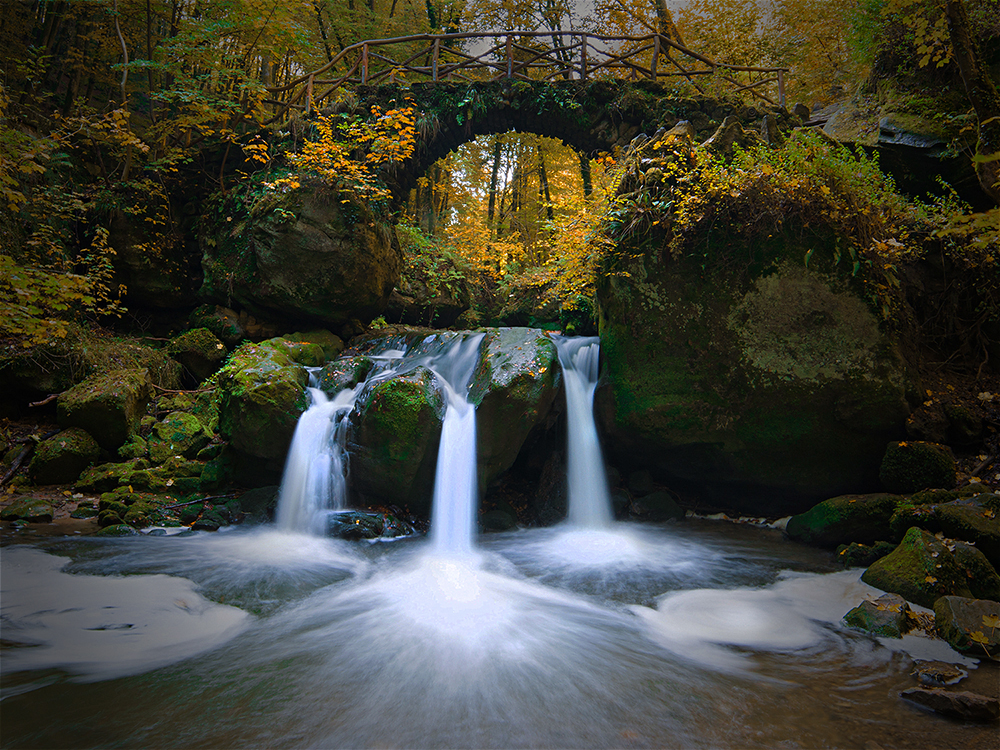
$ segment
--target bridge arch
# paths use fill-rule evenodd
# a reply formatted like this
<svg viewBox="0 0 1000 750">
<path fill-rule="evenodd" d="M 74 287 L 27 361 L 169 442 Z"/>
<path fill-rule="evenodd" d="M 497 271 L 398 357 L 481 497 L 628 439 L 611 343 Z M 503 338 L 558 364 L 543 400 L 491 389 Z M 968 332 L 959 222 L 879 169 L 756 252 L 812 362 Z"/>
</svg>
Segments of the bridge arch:
<svg viewBox="0 0 1000 750">
<path fill-rule="evenodd" d="M 618 80 L 540 82 L 511 79 L 470 84 L 435 82 L 356 87 L 350 110 L 358 114 L 368 113 L 373 105 L 384 108 L 409 105 L 416 109 L 418 135 L 413 156 L 404 162 L 393 165 L 384 175 L 396 207 L 404 202 L 420 176 L 439 159 L 478 136 L 515 131 L 526 132 L 557 139 L 588 157 L 625 146 L 640 133 L 652 134 L 661 127 L 669 128 L 682 120 L 690 121 L 701 138 L 707 138 L 726 117 L 736 116 L 747 125 L 767 114 L 782 115 L 779 108 L 704 97 L 679 97 L 674 90 L 651 81 L 629 82 Z"/>
</svg>

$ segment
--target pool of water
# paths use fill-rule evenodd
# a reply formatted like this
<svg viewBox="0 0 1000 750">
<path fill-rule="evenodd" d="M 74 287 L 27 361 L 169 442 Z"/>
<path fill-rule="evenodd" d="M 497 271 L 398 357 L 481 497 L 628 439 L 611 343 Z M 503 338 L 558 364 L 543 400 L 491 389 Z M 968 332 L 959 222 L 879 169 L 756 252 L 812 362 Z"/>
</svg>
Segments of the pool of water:
<svg viewBox="0 0 1000 750">
<path fill-rule="evenodd" d="M 175 537 L 47 539 L 6 545 L 0 551 L 2 566 L 2 746 L 7 747 L 707 747 L 995 747 L 995 728 L 946 720 L 900 701 L 898 691 L 912 686 L 913 655 L 959 662 L 963 657 L 932 639 L 879 640 L 843 627 L 840 617 L 874 590 L 859 582 L 860 570 L 840 570 L 826 553 L 789 542 L 779 532 L 691 520 L 674 526 L 616 524 L 605 530 L 539 529 L 484 536 L 472 551 L 446 555 L 424 538 L 385 543 L 350 543 L 264 529 Z"/>
</svg>

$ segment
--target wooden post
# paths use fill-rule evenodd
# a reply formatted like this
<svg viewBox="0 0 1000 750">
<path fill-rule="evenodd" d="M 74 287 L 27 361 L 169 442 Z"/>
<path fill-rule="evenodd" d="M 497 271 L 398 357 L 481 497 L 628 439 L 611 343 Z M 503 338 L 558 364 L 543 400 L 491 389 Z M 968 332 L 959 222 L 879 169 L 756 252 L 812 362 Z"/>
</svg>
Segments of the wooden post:
<svg viewBox="0 0 1000 750">
<path fill-rule="evenodd" d="M 507 78 L 511 78 L 513 73 L 512 41 L 512 37 L 509 33 L 506 37 L 506 48 L 507 70 Z"/>
<path fill-rule="evenodd" d="M 365 41 L 362 46 L 361 71 L 361 83 L 363 84 L 367 83 L 369 62 L 368 55 L 368 45 Z"/>
<path fill-rule="evenodd" d="M 660 54 L 660 37 L 658 33 L 654 39 L 653 56 L 651 66 L 651 78 L 654 82 L 657 77 L 657 71 L 658 61 Z"/>
<path fill-rule="evenodd" d="M 779 106 L 783 108 L 786 106 L 784 82 L 784 70 L 780 69 L 777 71 L 779 95 Z"/>
<path fill-rule="evenodd" d="M 432 63 L 432 81 L 438 81 L 438 72 L 440 48 L 440 38 L 436 37 L 434 41 Z"/>
</svg>

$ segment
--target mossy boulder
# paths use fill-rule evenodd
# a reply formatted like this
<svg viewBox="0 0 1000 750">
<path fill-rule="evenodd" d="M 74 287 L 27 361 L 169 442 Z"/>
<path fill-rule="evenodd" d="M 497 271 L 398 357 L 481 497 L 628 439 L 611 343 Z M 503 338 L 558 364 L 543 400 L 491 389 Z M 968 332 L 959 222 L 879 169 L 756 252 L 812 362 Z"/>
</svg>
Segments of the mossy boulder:
<svg viewBox="0 0 1000 750">
<path fill-rule="evenodd" d="M 76 481 L 75 487 L 79 492 L 91 493 L 95 492 L 100 493 L 110 492 L 120 487 L 129 485 L 134 474 L 149 469 L 149 464 L 145 459 L 139 458 L 120 463 L 109 463 L 90 467 L 84 470 Z"/>
<path fill-rule="evenodd" d="M 300 187 L 285 192 L 265 191 L 263 196 L 248 196 L 250 192 L 263 191 L 259 181 L 247 182 L 216 201 L 204 222 L 206 230 L 201 238 L 204 278 L 201 297 L 228 305 L 235 302 L 259 316 L 307 319 L 339 326 L 353 319 L 370 320 L 381 313 L 400 275 L 402 253 L 391 224 L 374 214 L 370 204 L 353 194 L 337 192 L 317 180 L 299 176 Z M 260 175 L 260 181 L 272 180 L 275 175 Z"/>
<path fill-rule="evenodd" d="M 885 594 L 874 601 L 866 600 L 846 614 L 843 619 L 847 625 L 863 630 L 877 636 L 893 638 L 900 638 L 910 629 L 908 617 L 910 609 L 903 597 L 895 594 Z"/>
<path fill-rule="evenodd" d="M 976 497 L 966 497 L 939 504 L 925 505 L 902 504 L 898 507 L 890 523 L 896 539 L 901 536 L 905 527 L 917 526 L 933 533 L 940 532 L 951 538 L 973 543 L 995 567 L 1000 565 L 1000 520 L 996 511 L 986 506 Z"/>
<path fill-rule="evenodd" d="M 317 345 L 290 345 L 282 339 L 271 339 L 259 344 L 246 344 L 235 351 L 217 377 L 216 394 L 219 406 L 219 431 L 233 448 L 247 455 L 279 462 L 285 458 L 299 415 L 307 408 L 306 386 L 309 374 L 295 358 L 299 348 L 310 354 L 316 353 L 309 347 L 321 350 Z"/>
<path fill-rule="evenodd" d="M 55 514 L 52 504 L 42 500 L 28 498 L 11 504 L 0 512 L 0 520 L 7 521 L 21 520 L 36 523 L 46 523 L 51 522 Z"/>
<path fill-rule="evenodd" d="M 284 339 L 290 342 L 315 344 L 321 347 L 326 360 L 330 361 L 339 356 L 344 349 L 344 343 L 342 339 L 329 331 L 320 329 L 306 332 L 297 332 L 283 336 Z"/>
<path fill-rule="evenodd" d="M 655 229 L 637 247 L 627 243 L 607 261 L 598 283 L 599 323 L 608 389 L 597 393 L 613 459 L 625 468 L 648 466 L 661 481 L 691 480 L 720 498 L 742 497 L 740 510 L 761 515 L 800 511 L 831 493 L 865 492 L 876 486 L 879 463 L 887 440 L 899 433 L 908 414 L 908 372 L 894 342 L 883 331 L 849 274 L 822 260 L 834 257 L 835 237 L 812 236 L 807 243 L 790 232 L 752 241 L 721 228 L 690 253 L 673 253 Z M 801 260 L 808 252 L 813 257 L 808 269 Z"/>
<path fill-rule="evenodd" d="M 160 464 L 173 456 L 181 456 L 192 459 L 211 441 L 212 436 L 194 415 L 184 412 L 172 412 L 155 424 L 147 442 L 149 457 L 153 463 Z"/>
<path fill-rule="evenodd" d="M 896 550 L 872 564 L 862 576 L 862 581 L 883 591 L 899 594 L 909 601 L 931 609 L 940 596 L 954 595 L 966 597 L 1000 599 L 1000 577 L 981 553 L 969 544 L 940 539 L 923 530 L 915 527 L 907 531 Z"/>
<path fill-rule="evenodd" d="M 96 441 L 84 429 L 73 427 L 64 430 L 48 440 L 44 441 L 38 445 L 29 467 L 29 473 L 34 483 L 39 485 L 72 483 L 76 481 L 82 471 L 99 459 L 101 451 Z"/>
<path fill-rule="evenodd" d="M 168 353 L 184 367 L 195 383 L 200 383 L 218 370 L 223 364 L 228 354 L 227 346 L 207 328 L 202 327 L 188 331 L 171 340 L 167 347 Z"/>
<path fill-rule="evenodd" d="M 902 494 L 911 493 L 930 488 L 950 489 L 955 485 L 957 476 L 955 461 L 949 448 L 943 445 L 921 441 L 890 442 L 885 451 L 879 473 L 882 484 L 888 491 Z"/>
<path fill-rule="evenodd" d="M 1000 602 L 956 596 L 943 596 L 934 603 L 935 628 L 939 635 L 957 650 L 975 656 L 986 655 L 995 659 L 1000 659 Z"/>
<path fill-rule="evenodd" d="M 145 369 L 114 370 L 101 375 L 95 375 L 61 394 L 57 401 L 58 420 L 61 428 L 78 427 L 89 433 L 104 450 L 115 451 L 134 433 L 152 396 L 152 384 L 149 371 Z"/>
<path fill-rule="evenodd" d="M 866 545 L 853 542 L 849 544 L 841 544 L 836 551 L 838 561 L 846 567 L 866 567 L 895 550 L 896 544 L 884 540 L 871 545 Z"/>
<path fill-rule="evenodd" d="M 353 488 L 368 501 L 386 504 L 407 504 L 416 512 L 426 513 L 430 508 L 444 409 L 444 402 L 436 376 L 423 366 L 410 372 L 376 384 L 356 406 L 351 418 L 354 424 L 353 440 L 350 447 Z"/>
<path fill-rule="evenodd" d="M 872 494 L 868 495 L 844 495 L 823 501 L 804 513 L 792 516 L 785 529 L 787 535 L 793 539 L 807 543 L 830 547 L 852 543 L 869 544 L 890 538 L 889 522 L 901 497 L 888 494 Z"/>
<path fill-rule="evenodd" d="M 108 537 L 118 537 L 137 536 L 141 533 L 134 528 L 123 522 L 105 525 L 97 534 L 97 536 Z"/>
<path fill-rule="evenodd" d="M 354 388 L 367 377 L 373 366 L 372 360 L 364 356 L 347 356 L 336 359 L 324 366 L 319 375 L 319 388 L 330 397 L 347 388 Z"/>
<path fill-rule="evenodd" d="M 556 398 L 561 380 L 557 353 L 552 339 L 535 329 L 525 328 L 486 329 L 486 336 L 480 347 L 480 361 L 470 386 L 470 399 L 477 404 L 477 450 L 480 487 L 484 487 L 512 466 L 530 433 L 545 422 Z"/>
</svg>

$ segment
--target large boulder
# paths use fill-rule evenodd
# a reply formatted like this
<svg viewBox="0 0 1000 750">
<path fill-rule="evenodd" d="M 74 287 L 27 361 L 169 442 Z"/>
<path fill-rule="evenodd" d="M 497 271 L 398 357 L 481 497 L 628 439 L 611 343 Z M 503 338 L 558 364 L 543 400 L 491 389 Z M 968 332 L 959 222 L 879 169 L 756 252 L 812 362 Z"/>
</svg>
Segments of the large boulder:
<svg viewBox="0 0 1000 750">
<path fill-rule="evenodd" d="M 309 375 L 300 360 L 305 359 L 310 363 L 323 359 L 322 349 L 317 344 L 297 344 L 278 339 L 271 339 L 259 344 L 246 344 L 235 351 L 217 377 L 217 395 L 219 406 L 219 431 L 230 443 L 231 447 L 246 455 L 279 463 L 284 460 L 299 416 L 307 407 L 306 387 Z"/>
<path fill-rule="evenodd" d="M 227 348 L 219 338 L 208 329 L 203 327 L 190 330 L 171 340 L 167 347 L 168 353 L 182 365 L 196 384 L 201 382 L 221 368 L 228 354 Z"/>
<path fill-rule="evenodd" d="M 352 488 L 370 503 L 409 505 L 414 512 L 426 513 L 430 507 L 445 404 L 438 378 L 426 367 L 419 367 L 405 374 L 377 383 L 363 394 L 352 414 L 354 429 L 350 447 Z"/>
<path fill-rule="evenodd" d="M 887 540 L 891 537 L 889 524 L 897 504 L 903 498 L 889 494 L 847 495 L 833 498 L 823 501 L 804 513 L 792 516 L 785 529 L 789 537 L 807 543 L 832 547 L 848 543 L 872 544 L 877 541 Z"/>
<path fill-rule="evenodd" d="M 481 360 L 470 388 L 470 397 L 477 405 L 477 450 L 480 487 L 484 489 L 492 481 L 512 466 L 530 433 L 546 421 L 560 386 L 558 354 L 551 338 L 536 329 L 524 328 L 487 329 L 481 349 Z"/>
<path fill-rule="evenodd" d="M 200 295 L 205 299 L 227 305 L 238 303 L 259 317 L 309 319 L 341 327 L 354 319 L 369 320 L 381 313 L 400 275 L 401 251 L 392 226 L 373 214 L 370 204 L 351 194 L 337 192 L 312 179 L 300 178 L 299 186 L 285 191 L 247 184 L 216 201 L 202 239 L 204 280 Z M 264 190 L 264 196 L 252 200 L 247 193 Z"/>
<path fill-rule="evenodd" d="M 160 421 L 155 424 L 147 441 L 148 454 L 153 463 L 161 464 L 172 456 L 181 456 L 192 459 L 211 441 L 212 436 L 193 414 L 178 411 L 169 413 Z"/>
<path fill-rule="evenodd" d="M 931 609 L 940 597 L 950 595 L 998 600 L 1000 596 L 1000 577 L 981 552 L 966 543 L 940 539 L 914 526 L 906 533 L 896 550 L 872 564 L 862 576 L 863 582 L 887 592 L 899 594 L 907 600 Z"/>
<path fill-rule="evenodd" d="M 622 465 L 645 463 L 664 477 L 697 482 L 732 503 L 742 495 L 747 510 L 772 513 L 801 510 L 830 493 L 863 492 L 877 486 L 879 464 L 887 441 L 902 430 L 909 408 L 905 396 L 909 382 L 903 361 L 851 279 L 813 260 L 808 269 L 801 259 L 812 251 L 789 235 L 753 242 L 728 241 L 723 230 L 705 253 L 676 256 L 653 241 L 643 245 L 640 253 L 618 252 L 614 272 L 603 274 L 598 287 L 600 333 L 610 388 L 602 408 L 613 454 Z M 832 236 L 816 243 L 835 245 Z"/>
<path fill-rule="evenodd" d="M 91 435 L 104 450 L 115 451 L 134 433 L 152 396 L 152 384 L 149 371 L 145 369 L 125 369 L 112 371 L 91 377 L 59 395 L 57 402 L 58 420 L 61 428 L 79 427 Z"/>
<path fill-rule="evenodd" d="M 883 485 L 888 491 L 898 493 L 911 493 L 930 488 L 949 489 L 955 485 L 957 473 L 955 461 L 949 448 L 938 444 L 921 441 L 890 442 L 886 449 L 880 468 L 879 477 Z"/>
<path fill-rule="evenodd" d="M 73 427 L 62 431 L 48 440 L 42 442 L 37 448 L 30 464 L 29 471 L 33 482 L 40 485 L 72 483 L 76 481 L 82 471 L 100 458 L 100 448 L 95 440 L 85 431 L 79 428 Z"/>
</svg>

